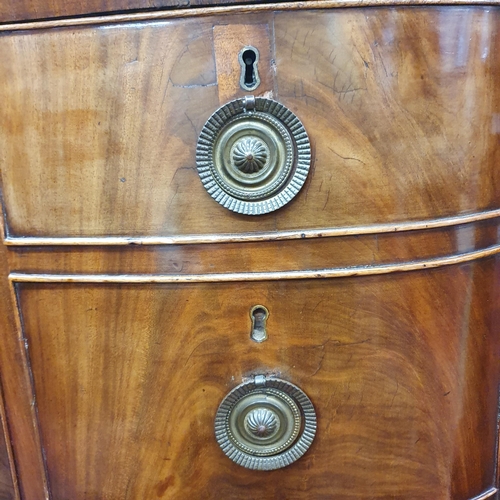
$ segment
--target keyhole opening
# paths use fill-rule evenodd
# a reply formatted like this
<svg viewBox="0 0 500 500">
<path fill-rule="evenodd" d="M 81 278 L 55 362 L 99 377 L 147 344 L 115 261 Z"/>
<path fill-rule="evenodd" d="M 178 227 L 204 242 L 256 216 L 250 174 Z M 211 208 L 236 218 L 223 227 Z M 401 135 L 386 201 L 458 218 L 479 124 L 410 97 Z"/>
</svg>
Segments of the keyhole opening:
<svg viewBox="0 0 500 500">
<path fill-rule="evenodd" d="M 252 322 L 251 338 L 256 342 L 262 342 L 267 340 L 266 322 L 269 315 L 269 311 L 264 306 L 260 305 L 256 305 L 251 308 L 250 315 Z"/>
<path fill-rule="evenodd" d="M 249 49 L 243 53 L 243 60 L 245 64 L 245 73 L 244 82 L 246 86 L 251 86 L 255 83 L 254 72 L 254 64 L 256 59 L 256 55 L 254 51 Z"/>
<path fill-rule="evenodd" d="M 239 60 L 242 68 L 242 72 L 240 82 L 241 87 L 245 90 L 254 90 L 260 83 L 260 79 L 258 74 L 257 65 L 259 58 L 259 52 L 253 47 L 246 47 L 239 53 Z"/>
</svg>

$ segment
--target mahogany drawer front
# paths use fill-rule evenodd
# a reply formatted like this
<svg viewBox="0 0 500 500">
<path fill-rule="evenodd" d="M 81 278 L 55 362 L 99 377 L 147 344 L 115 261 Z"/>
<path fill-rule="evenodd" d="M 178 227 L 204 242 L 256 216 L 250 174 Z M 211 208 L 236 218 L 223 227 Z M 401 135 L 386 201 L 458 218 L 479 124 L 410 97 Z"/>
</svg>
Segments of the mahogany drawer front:
<svg viewBox="0 0 500 500">
<path fill-rule="evenodd" d="M 494 7 L 402 8 L 349 9 L 267 13 L 25 31 L 4 32 L 1 38 L 1 121 L 5 126 L 1 136 L 3 193 L 10 237 L 40 236 L 55 237 L 155 236 L 251 233 L 354 226 L 432 219 L 499 208 L 500 188 L 498 137 L 499 130 L 498 49 L 499 10 Z M 195 151 L 198 134 L 209 115 L 228 100 L 218 67 L 218 52 L 214 48 L 214 32 L 227 25 L 253 30 L 252 25 L 263 28 L 262 57 L 276 62 L 259 68 L 267 83 L 262 88 L 297 114 L 304 124 L 312 142 L 313 162 L 306 185 L 290 204 L 274 213 L 257 217 L 235 215 L 222 208 L 207 195 L 196 172 Z"/>
<path fill-rule="evenodd" d="M 498 342 L 490 326 L 494 318 L 494 286 L 485 286 L 496 271 L 494 259 L 465 266 L 379 277 L 251 283 L 146 284 L 90 283 L 20 283 L 16 285 L 24 331 L 29 347 L 42 444 L 45 450 L 50 487 L 54 499 L 114 498 L 239 498 L 246 492 L 251 498 L 436 499 L 466 500 L 490 488 L 494 472 L 497 380 L 495 354 Z M 223 396 L 242 379 L 256 373 L 273 373 L 301 386 L 314 403 L 318 417 L 317 437 L 306 455 L 288 468 L 270 472 L 250 471 L 232 463 L 218 447 L 213 434 L 213 418 Z M 268 340 L 259 345 L 250 339 L 249 308 L 262 302 L 269 309 Z"/>
</svg>

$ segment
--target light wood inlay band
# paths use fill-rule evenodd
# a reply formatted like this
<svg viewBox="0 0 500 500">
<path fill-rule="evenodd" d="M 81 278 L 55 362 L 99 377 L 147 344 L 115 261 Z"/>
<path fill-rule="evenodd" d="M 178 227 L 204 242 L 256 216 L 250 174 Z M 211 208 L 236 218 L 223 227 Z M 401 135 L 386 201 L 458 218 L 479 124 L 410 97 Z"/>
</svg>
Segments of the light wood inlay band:
<svg viewBox="0 0 500 500">
<path fill-rule="evenodd" d="M 9 273 L 9 279 L 13 282 L 46 283 L 179 283 L 218 282 L 259 281 L 269 281 L 303 279 L 330 278 L 377 275 L 393 273 L 436 268 L 449 265 L 460 264 L 495 255 L 500 253 L 500 244 L 483 249 L 446 257 L 403 263 L 383 265 L 315 270 L 265 272 L 219 273 L 175 275 L 98 275 L 84 274 L 80 275 L 56 274 L 41 274 Z"/>
<path fill-rule="evenodd" d="M 183 235 L 148 237 L 16 237 L 6 236 L 3 243 L 8 246 L 87 246 L 96 245 L 100 246 L 125 245 L 172 245 L 243 242 L 272 241 L 328 237 L 351 236 L 400 232 L 439 228 L 471 223 L 500 217 L 500 209 L 451 217 L 428 220 L 385 224 L 317 229 L 257 233 L 229 234 Z"/>
<path fill-rule="evenodd" d="M 471 500 L 484 500 L 490 498 L 492 498 L 498 491 L 498 489 L 493 487 L 484 492 L 477 496 L 470 499 Z"/>
<path fill-rule="evenodd" d="M 43 29 L 61 27 L 70 27 L 90 25 L 114 24 L 141 21 L 148 21 L 196 17 L 217 16 L 225 14 L 239 14 L 278 10 L 329 9 L 333 8 L 387 6 L 450 5 L 500 5 L 500 0 L 450 0 L 446 1 L 440 0 L 310 0 L 304 1 L 248 5 L 237 5 L 169 10 L 128 14 L 120 14 L 96 16 L 20 23 L 13 23 L 0 25 L 0 31 L 11 31 Z"/>
</svg>

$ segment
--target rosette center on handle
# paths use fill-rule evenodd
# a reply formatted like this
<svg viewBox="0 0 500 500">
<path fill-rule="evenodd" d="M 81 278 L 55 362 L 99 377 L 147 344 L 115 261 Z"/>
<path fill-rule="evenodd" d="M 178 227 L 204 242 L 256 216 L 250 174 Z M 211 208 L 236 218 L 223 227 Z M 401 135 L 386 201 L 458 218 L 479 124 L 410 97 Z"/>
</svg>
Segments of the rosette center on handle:
<svg viewBox="0 0 500 500">
<path fill-rule="evenodd" d="M 250 137 L 243 137 L 234 145 L 232 160 L 235 167 L 242 172 L 249 174 L 256 173 L 264 168 L 268 159 L 268 152 L 263 142 L 258 139 Z"/>
</svg>

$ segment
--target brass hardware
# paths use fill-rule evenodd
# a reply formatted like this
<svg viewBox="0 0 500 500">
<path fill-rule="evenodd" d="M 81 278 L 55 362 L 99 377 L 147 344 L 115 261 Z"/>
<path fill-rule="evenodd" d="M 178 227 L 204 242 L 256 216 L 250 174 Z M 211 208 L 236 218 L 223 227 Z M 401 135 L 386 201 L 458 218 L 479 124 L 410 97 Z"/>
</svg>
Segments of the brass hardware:
<svg viewBox="0 0 500 500">
<path fill-rule="evenodd" d="M 256 173 L 264 168 L 269 159 L 270 153 L 269 149 L 264 142 L 256 138 L 248 137 L 243 137 L 237 141 L 233 147 L 232 154 L 232 163 L 241 171 L 247 174 Z"/>
<path fill-rule="evenodd" d="M 256 103 L 255 97 L 252 95 L 248 96 L 243 97 L 243 109 L 246 113 L 246 111 L 251 111 L 255 109 Z"/>
<path fill-rule="evenodd" d="M 246 91 L 251 91 L 256 89 L 260 84 L 260 78 L 258 72 L 259 52 L 255 47 L 247 46 L 240 51 L 238 58 L 241 68 L 240 87 Z"/>
<path fill-rule="evenodd" d="M 257 408 L 249 412 L 245 418 L 244 424 L 247 431 L 259 438 L 265 438 L 276 434 L 280 428 L 280 422 L 275 412 L 269 409 Z"/>
<path fill-rule="evenodd" d="M 219 407 L 215 420 L 215 432 L 217 441 L 226 455 L 238 464 L 250 469 L 271 470 L 284 467 L 298 460 L 310 447 L 316 432 L 316 415 L 313 405 L 305 393 L 295 385 L 283 380 L 257 375 L 250 381 L 239 385 L 226 396 Z"/>
<path fill-rule="evenodd" d="M 298 193 L 305 181 L 309 170 L 311 156 L 309 139 L 301 122 L 293 113 L 280 103 L 269 99 L 247 96 L 228 103 L 220 108 L 209 118 L 202 131 L 198 141 L 196 158 L 198 171 L 203 184 L 211 196 L 229 210 L 248 215 L 256 215 L 271 212 L 285 205 Z"/>
<path fill-rule="evenodd" d="M 251 308 L 250 313 L 252 324 L 251 335 L 251 339 L 257 342 L 264 342 L 268 338 L 266 329 L 266 325 L 267 319 L 269 315 L 267 308 L 261 305 L 256 305 Z"/>
</svg>

